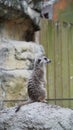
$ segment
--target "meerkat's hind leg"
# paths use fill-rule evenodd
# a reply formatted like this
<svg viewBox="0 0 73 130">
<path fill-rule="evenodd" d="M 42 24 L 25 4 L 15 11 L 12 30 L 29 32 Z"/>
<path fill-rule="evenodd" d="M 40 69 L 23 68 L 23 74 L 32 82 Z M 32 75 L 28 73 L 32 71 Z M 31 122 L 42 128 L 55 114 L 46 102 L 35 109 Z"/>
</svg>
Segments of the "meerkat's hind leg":
<svg viewBox="0 0 73 130">
<path fill-rule="evenodd" d="M 40 102 L 48 104 L 48 101 L 44 100 Z"/>
<path fill-rule="evenodd" d="M 38 102 L 47 103 L 48 104 L 47 100 L 43 98 L 41 96 L 38 98 Z"/>
</svg>

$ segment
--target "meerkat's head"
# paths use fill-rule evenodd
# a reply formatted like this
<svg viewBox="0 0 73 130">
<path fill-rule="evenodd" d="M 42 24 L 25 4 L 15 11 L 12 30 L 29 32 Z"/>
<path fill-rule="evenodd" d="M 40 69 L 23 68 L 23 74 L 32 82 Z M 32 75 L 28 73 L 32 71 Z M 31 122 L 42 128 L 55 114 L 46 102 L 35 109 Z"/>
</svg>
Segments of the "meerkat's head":
<svg viewBox="0 0 73 130">
<path fill-rule="evenodd" d="M 35 61 L 34 65 L 40 67 L 43 65 L 50 63 L 51 63 L 51 60 L 46 57 L 47 56 L 43 56 L 38 58 L 35 60 Z"/>
</svg>

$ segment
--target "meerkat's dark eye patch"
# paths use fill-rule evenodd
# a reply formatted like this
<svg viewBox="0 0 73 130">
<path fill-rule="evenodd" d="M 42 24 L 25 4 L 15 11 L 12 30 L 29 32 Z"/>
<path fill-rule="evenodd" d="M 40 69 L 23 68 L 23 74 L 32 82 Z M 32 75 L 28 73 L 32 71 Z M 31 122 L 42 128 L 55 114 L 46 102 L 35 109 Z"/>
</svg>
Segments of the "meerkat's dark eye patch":
<svg viewBox="0 0 73 130">
<path fill-rule="evenodd" d="M 47 60 L 46 56 L 44 59 L 45 60 Z"/>
</svg>

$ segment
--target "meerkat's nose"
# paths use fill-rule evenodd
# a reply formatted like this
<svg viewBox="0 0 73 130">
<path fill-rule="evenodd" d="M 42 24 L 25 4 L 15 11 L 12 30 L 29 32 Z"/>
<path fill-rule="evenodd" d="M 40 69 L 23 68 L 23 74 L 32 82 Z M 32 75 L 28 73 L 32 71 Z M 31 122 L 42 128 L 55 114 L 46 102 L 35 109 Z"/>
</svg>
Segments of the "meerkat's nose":
<svg viewBox="0 0 73 130">
<path fill-rule="evenodd" d="M 47 63 L 51 63 L 51 61 L 52 60 L 48 59 Z"/>
</svg>

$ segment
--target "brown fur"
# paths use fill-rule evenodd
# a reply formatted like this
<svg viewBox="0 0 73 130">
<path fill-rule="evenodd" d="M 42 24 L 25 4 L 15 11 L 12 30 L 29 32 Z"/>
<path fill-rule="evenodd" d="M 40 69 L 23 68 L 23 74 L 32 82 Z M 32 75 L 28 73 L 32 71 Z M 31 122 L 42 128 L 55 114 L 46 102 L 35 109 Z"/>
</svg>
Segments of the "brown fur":
<svg viewBox="0 0 73 130">
<path fill-rule="evenodd" d="M 46 95 L 47 95 L 46 89 L 45 85 L 46 87 L 46 63 L 50 63 L 50 61 L 47 57 L 43 56 L 40 58 L 38 58 L 35 60 L 34 67 L 33 71 L 29 80 L 28 83 L 27 89 L 28 91 L 29 100 L 21 104 L 17 107 L 16 112 L 19 110 L 22 105 L 24 105 L 34 102 L 45 102 Z"/>
</svg>

